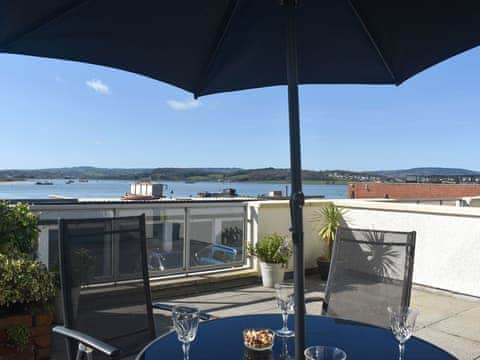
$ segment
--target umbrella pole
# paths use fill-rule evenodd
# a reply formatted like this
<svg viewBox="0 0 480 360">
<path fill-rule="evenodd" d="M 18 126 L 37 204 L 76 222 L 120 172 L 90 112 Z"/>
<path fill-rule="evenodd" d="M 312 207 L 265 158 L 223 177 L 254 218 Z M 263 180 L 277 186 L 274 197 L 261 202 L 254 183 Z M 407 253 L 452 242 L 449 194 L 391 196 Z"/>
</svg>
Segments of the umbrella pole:
<svg viewBox="0 0 480 360">
<path fill-rule="evenodd" d="M 291 184 L 292 188 L 290 201 L 291 223 L 291 228 L 294 253 L 295 316 L 295 356 L 297 360 L 303 360 L 304 356 L 303 352 L 305 348 L 305 330 L 304 273 L 304 254 L 303 231 L 303 213 L 304 195 L 302 191 L 300 134 L 299 111 L 298 78 L 297 51 L 296 38 L 296 0 L 288 1 L 288 6 L 287 37 L 286 42 L 288 93 L 289 115 L 290 147 L 291 177 Z"/>
</svg>

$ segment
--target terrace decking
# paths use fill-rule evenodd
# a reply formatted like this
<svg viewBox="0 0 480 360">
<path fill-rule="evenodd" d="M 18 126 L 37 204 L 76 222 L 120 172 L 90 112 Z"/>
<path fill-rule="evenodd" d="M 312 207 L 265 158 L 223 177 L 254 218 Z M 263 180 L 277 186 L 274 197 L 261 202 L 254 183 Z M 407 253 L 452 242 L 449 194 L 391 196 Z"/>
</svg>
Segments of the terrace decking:
<svg viewBox="0 0 480 360">
<path fill-rule="evenodd" d="M 414 335 L 435 344 L 448 351 L 460 359 L 470 360 L 475 359 L 480 359 L 480 309 L 480 299 L 452 294 L 447 292 L 432 290 L 415 286 L 412 293 L 412 306 L 419 309 L 420 313 L 417 321 L 416 331 Z M 167 297 L 159 297 L 160 291 L 154 291 L 154 300 L 174 305 L 178 304 L 195 306 L 216 316 L 223 317 L 247 314 L 274 313 L 279 313 L 275 300 L 275 294 L 273 290 L 264 288 L 257 282 L 221 290 L 211 291 L 212 287 L 207 283 L 200 293 L 198 286 L 190 288 L 194 294 L 187 296 L 175 296 L 170 289 Z M 316 296 L 321 295 L 325 285 L 319 279 L 317 274 L 307 276 L 307 296 Z M 155 310 L 157 330 L 158 334 L 164 333 L 170 330 L 171 324 L 169 314 Z M 63 342 L 54 335 L 52 359 L 65 359 L 63 353 L 64 349 Z M 320 314 L 321 303 L 312 303 L 307 305 L 307 312 L 311 314 Z M 185 294 L 184 288 L 181 294 Z"/>
</svg>

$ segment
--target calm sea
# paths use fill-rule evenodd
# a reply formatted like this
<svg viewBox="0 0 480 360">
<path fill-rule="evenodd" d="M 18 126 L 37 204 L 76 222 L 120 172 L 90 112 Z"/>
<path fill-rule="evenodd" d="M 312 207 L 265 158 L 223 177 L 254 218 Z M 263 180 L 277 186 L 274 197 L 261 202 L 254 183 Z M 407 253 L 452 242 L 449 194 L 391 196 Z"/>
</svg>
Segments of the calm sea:
<svg viewBox="0 0 480 360">
<path fill-rule="evenodd" d="M 35 181 L 7 182 L 0 182 L 0 199 L 42 199 L 47 198 L 51 195 L 56 195 L 80 198 L 117 198 L 129 191 L 131 181 L 117 180 L 90 180 L 84 183 L 75 181 L 73 184 L 66 184 L 64 179 L 50 180 L 54 185 L 36 185 Z M 236 189 L 239 195 L 245 195 L 254 196 L 267 193 L 274 190 L 282 190 L 285 194 L 285 184 L 249 183 L 226 183 L 198 182 L 190 184 L 182 182 L 163 182 L 169 186 L 165 194 L 175 197 L 182 197 L 195 195 L 199 192 L 219 192 L 226 188 L 232 188 Z M 347 194 L 347 185 L 304 185 L 304 193 L 307 195 L 322 195 L 326 198 L 346 198 Z"/>
</svg>

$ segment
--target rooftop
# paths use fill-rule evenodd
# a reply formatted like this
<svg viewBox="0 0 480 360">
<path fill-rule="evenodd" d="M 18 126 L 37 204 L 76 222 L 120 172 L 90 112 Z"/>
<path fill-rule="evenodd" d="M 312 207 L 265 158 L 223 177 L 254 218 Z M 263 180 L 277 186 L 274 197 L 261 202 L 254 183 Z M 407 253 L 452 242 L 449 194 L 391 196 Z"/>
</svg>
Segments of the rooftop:
<svg viewBox="0 0 480 360">
<path fill-rule="evenodd" d="M 246 243 L 254 244 L 259 238 L 274 232 L 287 235 L 289 231 L 289 212 L 287 200 L 265 201 L 213 201 L 209 200 L 178 202 L 68 202 L 64 200 L 57 203 L 36 203 L 31 208 L 40 214 L 39 259 L 50 266 L 56 261 L 58 245 L 58 218 L 73 219 L 85 217 L 118 217 L 144 214 L 147 221 L 148 256 L 160 260 L 164 266 L 151 265 L 150 273 L 153 299 L 163 303 L 192 305 L 220 317 L 248 314 L 269 313 L 279 314 L 272 290 L 259 286 L 258 264 L 254 259 L 243 255 Z M 344 218 L 345 225 L 354 228 L 417 232 L 413 279 L 412 306 L 420 311 L 415 335 L 437 345 L 461 359 L 480 359 L 480 289 L 478 285 L 480 243 L 477 238 L 480 231 L 480 209 L 475 207 L 457 207 L 369 200 L 340 200 L 308 199 L 304 205 L 305 223 L 305 264 L 308 271 L 307 284 L 307 297 L 316 296 L 323 291 L 325 284 L 318 278 L 316 258 L 325 252 L 318 236 L 318 222 L 314 221 L 316 213 L 331 203 L 346 211 Z M 224 244 L 241 247 L 242 257 L 217 262 L 215 256 L 197 256 L 201 249 Z M 117 268 L 101 273 L 103 281 L 119 282 L 114 291 L 119 295 L 128 289 L 121 280 L 127 273 L 120 274 Z M 170 313 L 155 312 L 158 334 L 167 333 L 171 327 Z M 105 263 L 122 263 L 118 242 L 112 242 L 112 252 L 98 253 L 100 262 L 104 255 Z M 64 359 L 64 342 L 53 336 L 53 359 Z M 321 314 L 320 303 L 312 303 L 307 306 L 309 314 Z M 113 313 L 132 311 L 132 305 L 128 309 L 116 302 Z M 233 228 L 238 228 L 242 238 L 224 236 Z M 293 270 L 291 261 L 288 270 Z M 234 244 L 238 240 L 241 245 Z"/>
<path fill-rule="evenodd" d="M 480 333 L 477 328 L 480 321 L 480 299 L 422 287 L 415 286 L 412 293 L 412 306 L 420 311 L 414 336 L 424 339 L 446 350 L 460 359 L 470 360 L 480 359 Z M 252 314 L 271 313 L 279 313 L 275 300 L 274 290 L 262 287 L 257 280 L 250 278 L 250 283 L 241 286 L 229 287 L 219 290 L 220 283 L 216 286 L 212 284 L 199 287 L 194 285 L 197 280 L 193 280 L 184 287 L 176 287 L 177 295 L 168 292 L 168 297 L 158 295 L 163 292 L 159 291 L 154 292 L 154 300 L 174 305 L 178 304 L 195 306 L 218 317 Z M 306 297 L 322 295 L 325 283 L 319 279 L 318 274 L 307 275 L 307 290 Z M 168 314 L 155 310 L 156 323 L 158 335 L 170 331 L 172 325 Z M 52 359 L 63 359 L 64 346 L 61 340 L 54 336 Z M 307 307 L 307 314 L 321 314 L 321 303 L 310 303 Z M 188 296 L 178 295 L 185 292 L 196 293 Z M 235 284 L 230 277 L 229 284 Z"/>
</svg>

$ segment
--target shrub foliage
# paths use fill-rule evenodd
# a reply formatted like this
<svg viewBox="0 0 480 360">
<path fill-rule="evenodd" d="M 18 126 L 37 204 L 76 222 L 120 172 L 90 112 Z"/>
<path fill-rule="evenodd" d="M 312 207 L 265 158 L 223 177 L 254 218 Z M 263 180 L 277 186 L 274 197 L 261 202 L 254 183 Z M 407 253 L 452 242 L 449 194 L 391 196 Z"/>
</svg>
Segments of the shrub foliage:
<svg viewBox="0 0 480 360">
<path fill-rule="evenodd" d="M 55 278 L 54 274 L 48 271 L 44 264 L 38 261 L 32 260 L 25 257 L 14 258 L 0 254 L 0 309 L 7 312 L 21 312 L 31 310 L 31 306 L 46 305 L 56 294 Z"/>
<path fill-rule="evenodd" d="M 38 223 L 38 216 L 32 212 L 26 204 L 19 203 L 14 206 L 10 206 L 6 201 L 0 201 L 0 253 L 7 254 L 28 254 L 30 255 L 36 250 L 39 232 Z"/>
<path fill-rule="evenodd" d="M 256 256 L 260 261 L 267 263 L 281 264 L 284 266 L 288 266 L 288 261 L 292 251 L 290 246 L 287 241 L 285 237 L 276 233 L 274 233 L 260 239 L 254 246 L 247 246 L 248 253 L 252 256 Z"/>
</svg>

